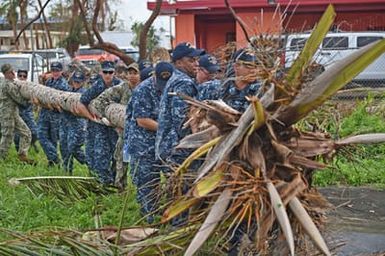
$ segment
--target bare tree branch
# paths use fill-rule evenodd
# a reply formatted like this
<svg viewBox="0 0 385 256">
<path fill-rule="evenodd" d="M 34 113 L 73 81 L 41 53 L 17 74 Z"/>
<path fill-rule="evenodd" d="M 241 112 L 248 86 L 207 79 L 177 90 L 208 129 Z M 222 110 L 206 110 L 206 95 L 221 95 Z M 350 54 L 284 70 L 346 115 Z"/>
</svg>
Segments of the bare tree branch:
<svg viewBox="0 0 385 256">
<path fill-rule="evenodd" d="M 42 13 L 44 24 L 45 31 L 48 39 L 48 42 L 49 48 L 52 48 L 53 46 L 52 40 L 50 32 L 48 25 L 47 19 L 43 11 Z M 43 8 L 41 0 L 38 0 L 38 3 L 41 10 Z"/>
<path fill-rule="evenodd" d="M 154 21 L 160 13 L 161 7 L 163 0 L 157 0 L 156 3 L 156 5 L 151 15 L 145 23 L 140 33 L 139 42 L 139 59 L 145 59 L 146 57 L 147 39 L 147 35 L 150 28 Z"/>
<path fill-rule="evenodd" d="M 97 25 L 97 20 L 100 9 L 101 8 L 96 6 L 95 8 L 92 24 L 93 31 L 98 40 L 98 44 L 97 42 L 96 44 L 87 21 L 84 6 L 80 1 L 81 0 L 76 0 L 79 5 L 81 13 L 82 20 L 86 31 L 88 40 L 90 47 L 104 50 L 119 57 L 124 63 L 128 65 L 134 62 L 134 61 L 131 57 L 127 55 L 122 51 L 114 44 L 108 42 L 104 42 L 98 30 Z M 100 0 L 98 0 L 96 4 L 96 5 L 100 4 Z"/>
<path fill-rule="evenodd" d="M 97 22 L 100 10 L 103 3 L 103 1 L 101 0 L 97 0 L 96 3 L 96 4 L 93 17 L 92 24 L 93 31 L 95 35 L 99 42 L 99 43 L 103 43 L 103 38 L 101 36 L 97 27 Z"/>
<path fill-rule="evenodd" d="M 239 24 L 241 27 L 242 31 L 243 31 L 246 38 L 249 43 L 251 43 L 251 41 L 248 34 L 246 29 L 246 25 L 243 21 L 235 12 L 233 8 L 229 5 L 228 0 L 224 0 L 226 6 L 230 11 L 235 19 Z"/>
<path fill-rule="evenodd" d="M 39 19 L 45 8 L 48 4 L 50 1 L 51 0 L 47 0 L 40 10 L 36 17 L 32 19 L 29 23 L 20 30 L 18 35 L 17 36 L 15 40 L 15 42 L 19 42 L 18 41 L 23 32 L 34 22 Z"/>
</svg>

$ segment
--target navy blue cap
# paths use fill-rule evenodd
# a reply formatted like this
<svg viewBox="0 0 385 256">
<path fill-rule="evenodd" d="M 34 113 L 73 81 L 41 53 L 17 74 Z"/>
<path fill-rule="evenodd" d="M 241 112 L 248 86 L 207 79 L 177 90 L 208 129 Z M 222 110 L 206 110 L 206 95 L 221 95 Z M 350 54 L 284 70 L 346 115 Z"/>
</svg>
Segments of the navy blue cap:
<svg viewBox="0 0 385 256">
<path fill-rule="evenodd" d="M 85 81 L 85 77 L 84 73 L 80 71 L 76 71 L 72 76 L 72 80 L 75 82 L 76 82 L 80 83 Z"/>
<path fill-rule="evenodd" d="M 144 68 L 140 73 L 140 77 L 141 81 L 143 81 L 147 79 L 148 78 L 153 75 L 154 71 L 154 69 L 151 65 L 150 67 Z"/>
<path fill-rule="evenodd" d="M 167 82 L 173 74 L 174 68 L 172 64 L 168 62 L 159 62 L 155 67 L 156 82 L 158 89 L 159 87 L 162 91 L 165 86 Z"/>
<path fill-rule="evenodd" d="M 183 43 L 178 44 L 174 49 L 172 53 L 172 60 L 175 61 L 180 59 L 184 57 L 197 57 L 205 53 L 205 51 L 201 49 L 197 49 L 187 42 L 183 42 Z"/>
<path fill-rule="evenodd" d="M 140 60 L 138 64 L 139 66 L 139 71 L 141 71 L 146 68 L 151 67 L 152 67 L 152 63 L 148 60 Z"/>
<path fill-rule="evenodd" d="M 112 61 L 104 61 L 101 63 L 101 67 L 102 71 L 115 71 L 115 63 Z"/>
<path fill-rule="evenodd" d="M 18 75 L 19 73 L 23 73 L 28 74 L 28 70 L 24 69 L 18 69 L 17 71 Z"/>
<path fill-rule="evenodd" d="M 210 73 L 216 73 L 220 71 L 221 69 L 216 58 L 215 57 L 208 54 L 204 54 L 206 55 L 201 56 L 199 60 L 199 66 L 205 69 Z"/>
<path fill-rule="evenodd" d="M 249 48 L 244 48 L 235 59 L 236 63 L 238 61 L 246 63 L 253 65 L 256 65 L 258 61 L 258 59 L 255 54 L 255 52 L 254 50 Z"/>
<path fill-rule="evenodd" d="M 55 61 L 56 62 L 52 62 L 50 66 L 51 71 L 62 71 L 63 69 L 63 67 L 62 63 Z"/>
</svg>

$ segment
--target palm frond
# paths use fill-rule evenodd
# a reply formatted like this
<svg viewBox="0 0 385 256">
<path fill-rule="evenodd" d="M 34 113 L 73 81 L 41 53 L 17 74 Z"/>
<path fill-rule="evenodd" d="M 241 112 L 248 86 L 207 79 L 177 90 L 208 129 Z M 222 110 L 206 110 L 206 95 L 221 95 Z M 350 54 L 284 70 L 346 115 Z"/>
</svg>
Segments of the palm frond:
<svg viewBox="0 0 385 256">
<path fill-rule="evenodd" d="M 53 196 L 63 203 L 70 203 L 76 200 L 80 200 L 88 197 L 92 194 L 106 194 L 116 191 L 112 188 L 109 188 L 104 186 L 95 179 L 97 178 L 89 177 L 63 176 L 41 176 L 37 177 L 11 178 L 8 183 L 14 186 L 20 185 L 24 185 L 36 196 L 43 194 L 49 195 Z"/>
</svg>

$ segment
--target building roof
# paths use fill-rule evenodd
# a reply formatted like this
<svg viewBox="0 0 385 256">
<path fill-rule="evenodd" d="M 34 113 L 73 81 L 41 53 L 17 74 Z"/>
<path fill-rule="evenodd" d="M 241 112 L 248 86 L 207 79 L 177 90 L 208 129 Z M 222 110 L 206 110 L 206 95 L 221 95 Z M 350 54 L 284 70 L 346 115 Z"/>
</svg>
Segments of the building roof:
<svg viewBox="0 0 385 256">
<path fill-rule="evenodd" d="M 376 10 L 380 9 L 385 10 L 385 0 L 232 0 L 228 2 L 234 8 L 270 8 L 275 9 L 278 4 L 282 7 L 287 7 L 301 9 L 310 10 L 322 8 L 324 9 L 326 5 L 331 4 L 335 5 L 336 9 L 340 8 L 343 10 L 362 10 L 363 6 L 366 10 L 371 9 Z M 163 1 L 162 5 L 161 14 L 168 15 L 176 14 L 182 12 L 216 11 L 221 10 L 225 10 L 227 9 L 223 0 L 177 0 L 173 1 Z M 153 10 L 155 7 L 155 0 L 148 0 L 147 4 L 148 10 Z M 174 2 L 176 3 L 169 3 Z"/>
</svg>

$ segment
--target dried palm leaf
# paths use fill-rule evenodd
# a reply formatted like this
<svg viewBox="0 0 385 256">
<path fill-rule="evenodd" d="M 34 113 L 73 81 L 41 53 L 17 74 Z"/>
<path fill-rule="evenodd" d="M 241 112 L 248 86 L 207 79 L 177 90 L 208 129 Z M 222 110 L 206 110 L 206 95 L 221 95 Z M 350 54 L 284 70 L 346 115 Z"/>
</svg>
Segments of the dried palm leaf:
<svg viewBox="0 0 385 256">
<path fill-rule="evenodd" d="M 275 187 L 272 183 L 273 182 L 267 182 L 267 189 L 268 189 L 272 205 L 277 218 L 280 225 L 284 234 L 290 250 L 290 254 L 294 256 L 294 238 L 292 230 L 288 216 L 284 205 Z"/>
<path fill-rule="evenodd" d="M 335 142 L 336 145 L 338 146 L 342 146 L 356 144 L 367 144 L 384 143 L 385 141 L 385 133 L 373 133 L 375 134 L 370 134 L 358 135 L 345 138 L 342 139 Z"/>
<path fill-rule="evenodd" d="M 320 250 L 320 251 L 326 255 L 331 255 L 331 254 L 323 238 L 318 229 L 307 212 L 306 211 L 297 197 L 295 197 L 289 202 L 289 206 L 294 215 L 302 226 L 306 232 L 315 244 Z"/>
<path fill-rule="evenodd" d="M 212 232 L 213 232 L 217 225 L 222 219 L 229 204 L 231 199 L 232 193 L 230 189 L 225 189 L 218 198 L 212 207 L 207 217 L 191 242 L 184 255 L 187 256 L 193 255 L 202 245 L 208 238 Z"/>
</svg>

